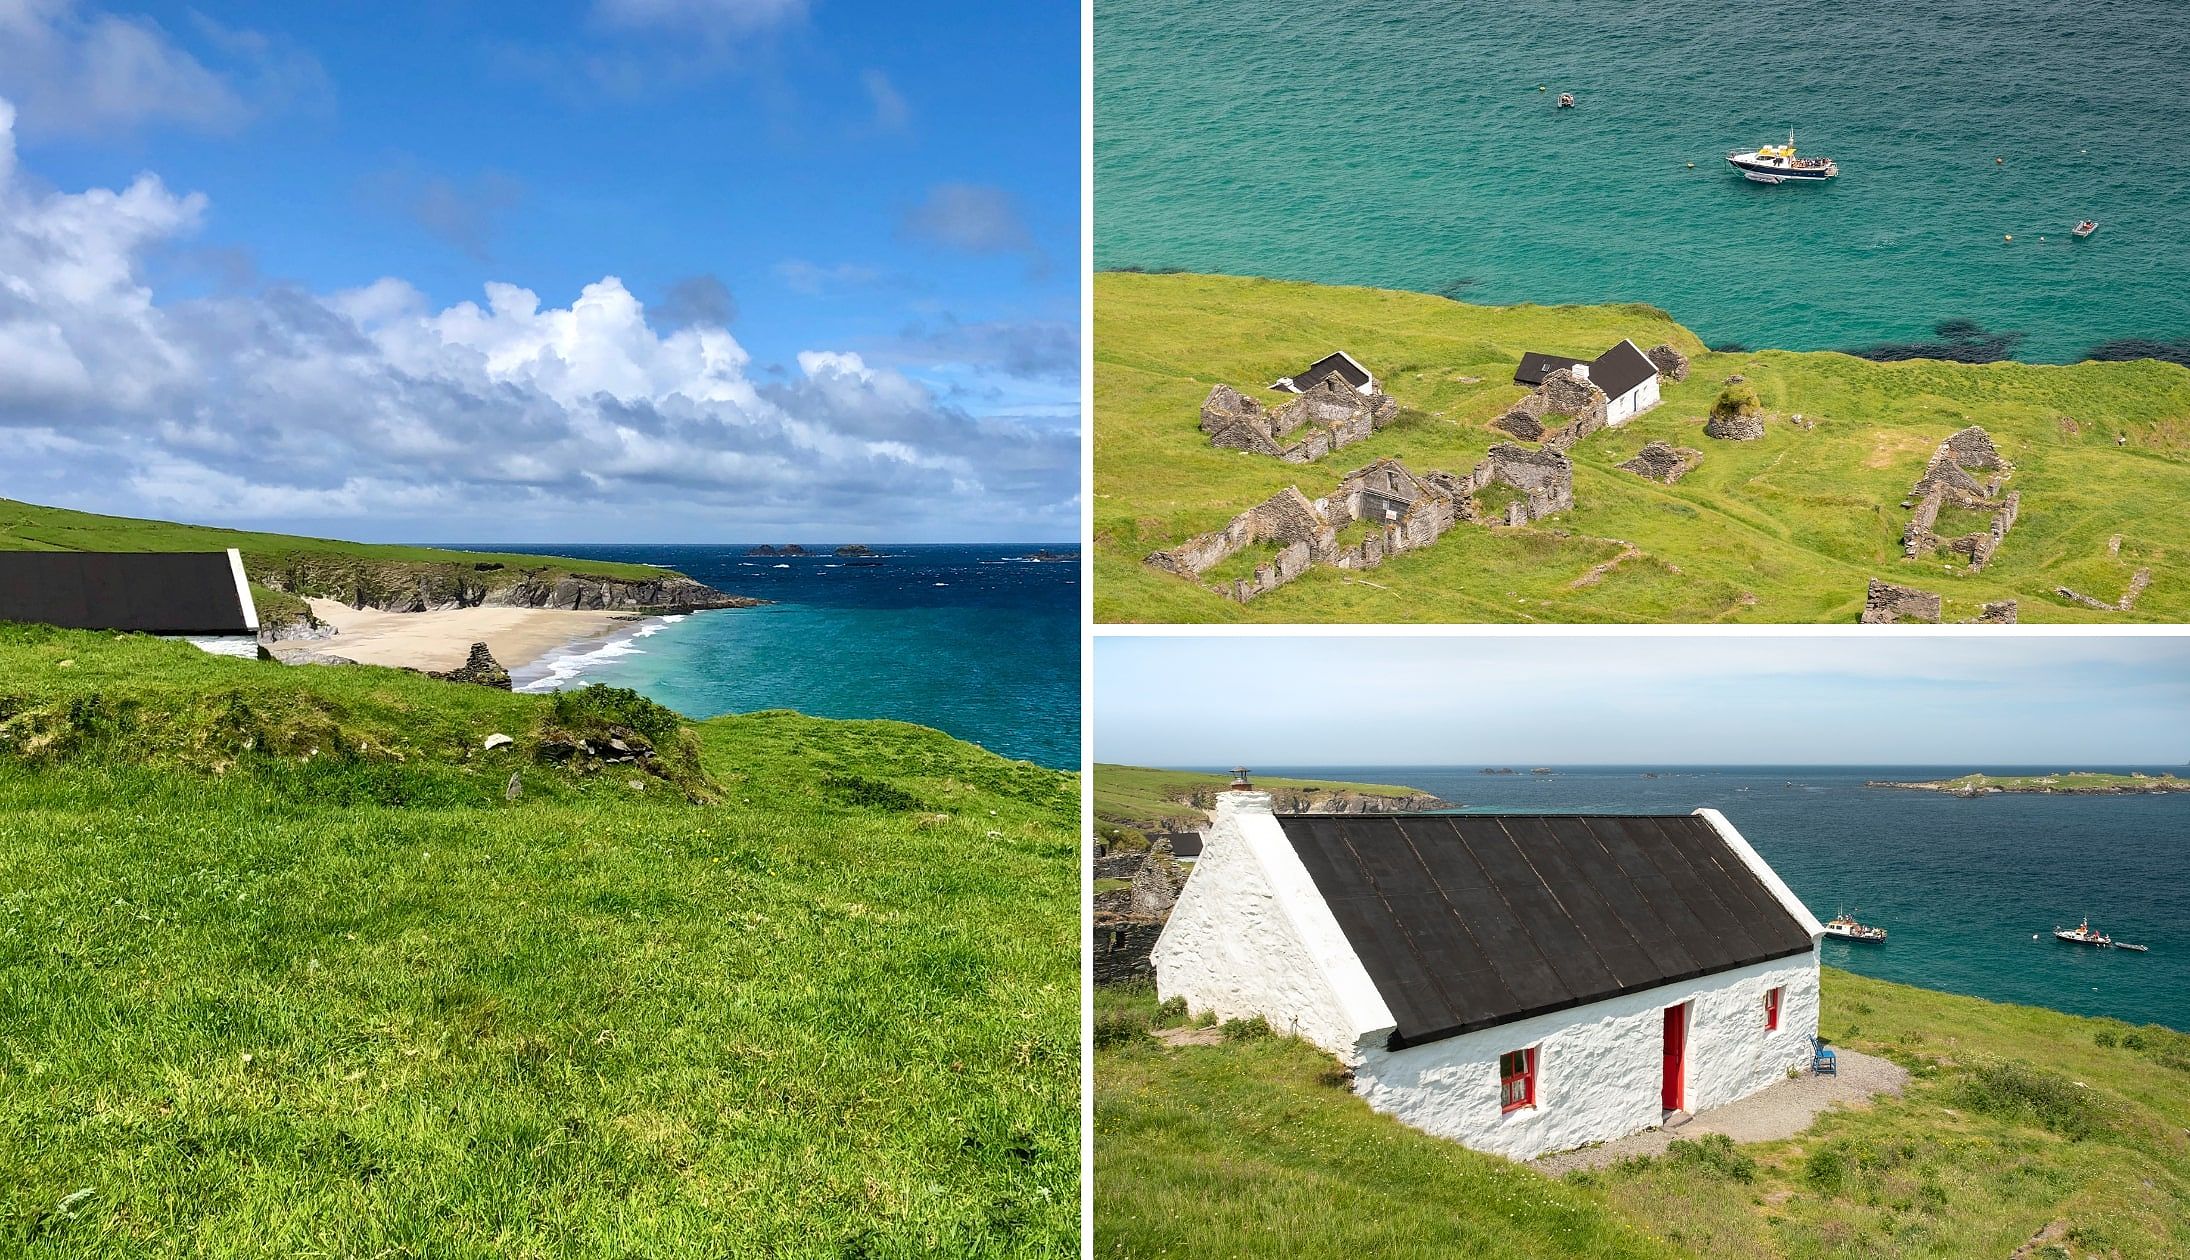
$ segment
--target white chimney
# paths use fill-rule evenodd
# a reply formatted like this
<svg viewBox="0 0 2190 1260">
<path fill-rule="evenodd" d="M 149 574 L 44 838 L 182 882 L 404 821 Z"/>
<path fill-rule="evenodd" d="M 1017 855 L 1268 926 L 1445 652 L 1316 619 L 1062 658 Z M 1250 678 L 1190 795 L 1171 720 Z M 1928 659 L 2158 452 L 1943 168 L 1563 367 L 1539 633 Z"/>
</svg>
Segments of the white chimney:
<svg viewBox="0 0 2190 1260">
<path fill-rule="evenodd" d="M 1574 364 L 1570 370 L 1575 379 L 1587 383 L 1590 379 L 1590 366 L 1586 364 Z"/>
</svg>

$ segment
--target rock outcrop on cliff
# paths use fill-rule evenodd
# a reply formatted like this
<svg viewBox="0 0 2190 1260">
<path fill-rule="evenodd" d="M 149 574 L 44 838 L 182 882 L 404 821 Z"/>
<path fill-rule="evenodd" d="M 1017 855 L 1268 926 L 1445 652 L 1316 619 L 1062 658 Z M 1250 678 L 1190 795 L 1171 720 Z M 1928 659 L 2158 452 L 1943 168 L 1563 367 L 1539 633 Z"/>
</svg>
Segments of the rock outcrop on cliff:
<svg viewBox="0 0 2190 1260">
<path fill-rule="evenodd" d="M 481 566 L 335 563 L 323 565 L 293 564 L 278 571 L 253 575 L 265 586 L 304 598 L 332 598 L 355 608 L 408 613 L 483 606 L 503 606 L 663 614 L 757 606 L 767 601 L 728 594 L 679 574 L 665 572 L 658 577 L 627 578 L 544 569 L 513 575 L 499 565 Z"/>
</svg>

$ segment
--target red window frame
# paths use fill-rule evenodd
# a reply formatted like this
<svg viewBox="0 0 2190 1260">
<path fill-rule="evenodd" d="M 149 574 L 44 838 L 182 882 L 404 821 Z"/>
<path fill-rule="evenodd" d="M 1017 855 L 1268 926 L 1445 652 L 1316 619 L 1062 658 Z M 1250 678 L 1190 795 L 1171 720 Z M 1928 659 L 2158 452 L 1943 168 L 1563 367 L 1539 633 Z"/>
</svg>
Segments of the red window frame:
<svg viewBox="0 0 2190 1260">
<path fill-rule="evenodd" d="M 1766 1031 L 1778 1030 L 1780 1021 L 1780 1014 L 1784 990 L 1784 985 L 1768 990 L 1765 996 Z"/>
<path fill-rule="evenodd" d="M 1537 1049 L 1533 1047 L 1503 1054 L 1499 1061 L 1501 1084 L 1502 1114 L 1536 1106 L 1536 1088 Z"/>
</svg>

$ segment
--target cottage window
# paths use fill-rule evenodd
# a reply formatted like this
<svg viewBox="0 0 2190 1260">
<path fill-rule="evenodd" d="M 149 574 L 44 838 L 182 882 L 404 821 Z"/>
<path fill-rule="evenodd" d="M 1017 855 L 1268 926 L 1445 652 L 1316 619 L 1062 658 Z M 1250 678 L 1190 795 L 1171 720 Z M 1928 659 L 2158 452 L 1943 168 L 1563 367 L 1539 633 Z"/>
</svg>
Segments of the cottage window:
<svg viewBox="0 0 2190 1260">
<path fill-rule="evenodd" d="M 1502 1086 L 1502 1112 L 1508 1112 L 1535 1106 L 1537 1050 L 1531 1048 L 1501 1055 L 1499 1063 Z"/>
<path fill-rule="evenodd" d="M 1784 990 L 1783 986 L 1769 989 L 1765 996 L 1766 1027 L 1768 1031 L 1776 1030 L 1779 1026 L 1781 1004 Z"/>
</svg>

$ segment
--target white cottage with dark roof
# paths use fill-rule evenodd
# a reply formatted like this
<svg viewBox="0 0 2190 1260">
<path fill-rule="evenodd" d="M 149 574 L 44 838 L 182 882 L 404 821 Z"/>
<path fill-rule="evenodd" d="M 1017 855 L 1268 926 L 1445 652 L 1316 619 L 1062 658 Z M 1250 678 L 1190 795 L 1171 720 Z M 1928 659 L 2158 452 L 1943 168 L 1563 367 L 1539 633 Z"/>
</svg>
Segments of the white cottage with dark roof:
<svg viewBox="0 0 2190 1260">
<path fill-rule="evenodd" d="M 1540 386 L 1554 372 L 1565 368 L 1578 378 L 1592 383 L 1607 395 L 1606 423 L 1614 427 L 1660 404 L 1660 370 L 1647 354 L 1626 338 L 1591 361 L 1537 352 L 1524 353 L 1514 375 L 1514 383 L 1532 388 Z"/>
<path fill-rule="evenodd" d="M 1817 920 L 1721 814 L 1707 808 L 1688 815 L 1274 815 L 1266 793 L 1238 789 L 1220 794 L 1202 854 L 1151 956 L 1160 997 L 1224 1019 L 1259 1017 L 1334 1054 L 1354 1070 L 1354 1089 L 1374 1108 L 1431 1133 L 1516 1160 L 1613 1139 L 1750 1095 L 1811 1062 L 1819 1009 Z"/>
</svg>

